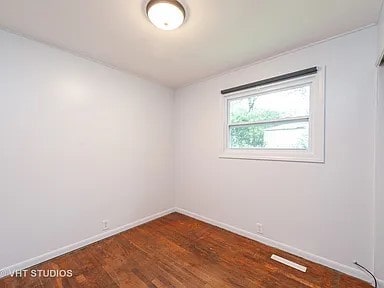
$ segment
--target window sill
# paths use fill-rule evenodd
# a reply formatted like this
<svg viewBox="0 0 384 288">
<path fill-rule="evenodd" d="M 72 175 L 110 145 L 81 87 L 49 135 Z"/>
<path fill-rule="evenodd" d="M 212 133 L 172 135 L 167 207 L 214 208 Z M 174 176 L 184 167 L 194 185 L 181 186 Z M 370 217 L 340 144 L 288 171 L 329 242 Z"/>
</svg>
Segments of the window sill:
<svg viewBox="0 0 384 288">
<path fill-rule="evenodd" d="M 294 151 L 290 150 L 282 151 L 271 150 L 271 151 L 266 150 L 254 151 L 236 151 L 230 150 L 225 152 L 218 157 L 224 159 L 232 159 L 255 160 L 272 161 L 295 162 L 318 163 L 324 163 L 324 155 L 316 155 L 313 153 L 306 151 Z"/>
</svg>

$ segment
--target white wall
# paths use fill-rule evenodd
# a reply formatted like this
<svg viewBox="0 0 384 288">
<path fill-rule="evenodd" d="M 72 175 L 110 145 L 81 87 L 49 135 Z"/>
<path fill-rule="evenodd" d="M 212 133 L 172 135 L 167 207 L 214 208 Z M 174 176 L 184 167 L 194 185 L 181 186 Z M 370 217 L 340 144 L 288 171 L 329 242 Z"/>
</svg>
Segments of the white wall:
<svg viewBox="0 0 384 288">
<path fill-rule="evenodd" d="M 175 184 L 177 206 L 205 217 L 255 233 L 257 222 L 264 224 L 264 236 L 282 243 L 354 268 L 352 262 L 356 259 L 368 268 L 373 269 L 373 242 L 374 199 L 373 187 L 374 147 L 373 143 L 375 114 L 375 68 L 377 36 L 376 26 L 309 47 L 240 69 L 178 90 L 175 95 L 176 115 L 176 137 Z M 221 89 L 230 87 L 309 67 L 326 64 L 326 147 L 325 164 L 321 164 L 225 159 L 219 159 L 221 122 Z"/>
<path fill-rule="evenodd" d="M 0 31 L 0 186 L 1 196 L 0 269 L 92 236 L 101 233 L 101 220 L 109 219 L 111 229 L 174 206 L 172 167 L 172 124 L 173 92 L 160 86 L 12 34 Z"/>
<path fill-rule="evenodd" d="M 376 196 L 375 203 L 376 201 L 375 236 L 375 273 L 379 278 L 384 280 L 384 210 L 383 206 L 384 200 L 384 177 L 383 179 L 384 171 L 384 67 L 380 67 L 378 70 L 378 97 L 376 129 L 376 165 L 375 184 Z"/>
<path fill-rule="evenodd" d="M 384 2 L 383 2 L 377 26 L 378 32 L 378 42 L 377 61 L 380 61 L 382 57 L 384 54 Z"/>
<path fill-rule="evenodd" d="M 375 195 L 375 237 L 374 260 L 374 271 L 377 277 L 384 280 L 384 211 L 383 207 L 384 199 L 384 181 L 383 177 L 384 171 L 384 67 L 380 67 L 377 72 L 378 74 L 378 90 L 376 118 L 376 128 L 375 143 L 376 147 L 375 152 Z M 381 13 L 378 24 L 378 49 L 377 56 L 379 62 L 384 52 L 384 10 L 382 6 Z"/>
</svg>

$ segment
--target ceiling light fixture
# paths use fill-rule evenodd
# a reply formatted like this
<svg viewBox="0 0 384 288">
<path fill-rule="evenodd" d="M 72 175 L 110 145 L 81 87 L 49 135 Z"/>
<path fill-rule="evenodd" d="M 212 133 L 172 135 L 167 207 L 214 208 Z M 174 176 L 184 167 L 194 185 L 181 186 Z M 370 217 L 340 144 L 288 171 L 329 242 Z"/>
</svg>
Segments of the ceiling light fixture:
<svg viewBox="0 0 384 288">
<path fill-rule="evenodd" d="M 185 14 L 186 16 L 185 10 L 181 3 L 175 0 L 150 0 L 146 7 L 146 12 L 149 19 L 154 25 L 160 29 L 165 30 L 172 30 L 176 29 L 182 25 L 185 19 Z"/>
</svg>

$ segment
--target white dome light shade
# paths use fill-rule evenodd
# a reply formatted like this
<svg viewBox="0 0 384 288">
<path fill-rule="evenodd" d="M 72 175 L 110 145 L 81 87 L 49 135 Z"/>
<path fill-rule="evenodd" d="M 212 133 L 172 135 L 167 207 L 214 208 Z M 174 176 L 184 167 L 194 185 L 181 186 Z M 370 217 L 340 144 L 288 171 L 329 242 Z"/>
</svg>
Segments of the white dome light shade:
<svg viewBox="0 0 384 288">
<path fill-rule="evenodd" d="M 185 17 L 185 10 L 183 6 L 179 2 L 175 0 L 151 0 L 147 5 L 146 11 L 149 19 L 154 25 L 160 29 L 165 30 L 172 30 L 176 29 L 182 25 L 184 21 Z"/>
</svg>

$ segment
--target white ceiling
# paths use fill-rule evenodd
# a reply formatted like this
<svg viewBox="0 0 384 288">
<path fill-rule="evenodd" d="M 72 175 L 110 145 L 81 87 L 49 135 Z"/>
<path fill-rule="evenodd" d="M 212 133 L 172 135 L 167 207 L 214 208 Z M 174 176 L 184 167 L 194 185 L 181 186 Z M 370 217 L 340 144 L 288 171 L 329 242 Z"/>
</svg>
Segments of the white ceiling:
<svg viewBox="0 0 384 288">
<path fill-rule="evenodd" d="M 258 60 L 320 40 L 377 22 L 382 0 L 184 0 L 188 15 L 187 22 L 180 29 L 172 31 L 161 31 L 154 27 L 145 17 L 144 8 L 147 0 L 0 0 L 0 26 L 36 39 L 62 48 L 159 82 L 170 87 L 179 87 L 206 77 Z"/>
</svg>

